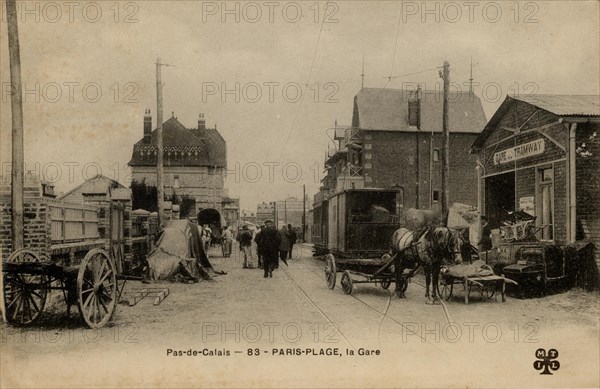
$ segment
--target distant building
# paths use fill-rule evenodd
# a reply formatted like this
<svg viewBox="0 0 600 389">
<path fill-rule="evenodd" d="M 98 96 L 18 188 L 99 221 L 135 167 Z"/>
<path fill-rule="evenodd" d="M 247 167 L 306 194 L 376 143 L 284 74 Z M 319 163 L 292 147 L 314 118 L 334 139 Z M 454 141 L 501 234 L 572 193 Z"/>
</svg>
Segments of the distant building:
<svg viewBox="0 0 600 389">
<path fill-rule="evenodd" d="M 232 227 L 232 231 L 237 231 L 239 224 L 240 219 L 239 198 L 232 198 L 225 196 L 222 201 L 222 214 L 228 226 Z"/>
<path fill-rule="evenodd" d="M 274 206 L 272 202 L 269 203 L 263 202 L 257 205 L 256 218 L 256 223 L 260 225 L 265 224 L 263 223 L 267 220 L 275 221 Z"/>
<path fill-rule="evenodd" d="M 306 206 L 306 212 L 308 212 L 311 203 L 307 196 L 306 202 L 293 196 L 276 202 L 276 206 L 274 209 L 275 218 L 278 227 L 290 224 L 294 227 L 301 227 L 303 224 L 304 207 Z"/>
<path fill-rule="evenodd" d="M 180 217 L 195 216 L 201 209 L 215 209 L 219 212 L 223 212 L 224 184 L 227 164 L 226 143 L 216 128 L 207 128 L 204 115 L 200 114 L 197 127 L 188 129 L 173 116 L 163 123 L 164 189 L 166 200 L 171 200 L 174 204 L 179 202 L 184 213 Z M 149 186 L 156 187 L 157 142 L 156 131 L 152 129 L 152 118 L 148 109 L 144 115 L 143 138 L 134 144 L 132 155 L 129 165 L 132 169 L 132 187 L 137 184 L 144 183 Z"/>
<path fill-rule="evenodd" d="M 96 176 L 86 180 L 86 181 L 67 192 L 58 198 L 59 200 L 71 203 L 93 203 L 99 201 L 107 201 L 110 197 L 111 189 L 125 189 L 129 194 L 129 190 L 125 186 L 114 180 L 102 175 L 96 175 Z"/>
<path fill-rule="evenodd" d="M 443 100 L 441 91 L 414 91 L 373 88 L 362 88 L 354 98 L 354 106 L 351 127 L 336 126 L 335 132 L 336 148 L 327 153 L 325 163 L 327 173 L 322 182 L 321 191 L 315 197 L 316 203 L 336 191 L 355 188 L 379 188 L 402 187 L 404 207 L 428 208 L 437 206 L 441 202 L 442 180 L 442 122 Z M 477 205 L 476 157 L 469 153 L 470 147 L 485 124 L 486 120 L 480 99 L 472 93 L 449 92 L 450 174 L 449 203 L 458 202 Z"/>
<path fill-rule="evenodd" d="M 253 224 L 257 224 L 257 218 L 256 216 L 253 212 L 249 213 L 245 212 L 247 211 L 243 211 L 241 217 L 241 221 Z"/>
</svg>

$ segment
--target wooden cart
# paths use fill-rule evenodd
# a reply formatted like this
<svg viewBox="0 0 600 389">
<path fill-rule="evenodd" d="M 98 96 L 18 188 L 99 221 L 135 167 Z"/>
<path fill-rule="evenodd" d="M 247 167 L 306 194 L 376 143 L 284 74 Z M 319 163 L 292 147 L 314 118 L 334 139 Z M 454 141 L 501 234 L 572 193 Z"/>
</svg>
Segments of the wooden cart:
<svg viewBox="0 0 600 389">
<path fill-rule="evenodd" d="M 501 294 L 502 302 L 505 302 L 505 287 L 507 282 L 517 284 L 515 281 L 502 276 L 494 275 L 455 277 L 447 273 L 447 268 L 442 268 L 439 279 L 438 292 L 439 296 L 446 301 L 450 299 L 453 294 L 454 285 L 462 285 L 464 289 L 464 301 L 468 305 L 471 292 L 477 291 L 481 297 L 488 299 L 494 298 L 499 293 Z"/>
<path fill-rule="evenodd" d="M 49 211 L 44 223 L 48 223 L 51 244 L 35 251 L 30 249 L 22 249 L 12 252 L 2 263 L 4 311 L 9 322 L 18 325 L 26 325 L 37 321 L 45 306 L 48 294 L 54 290 L 62 291 L 69 316 L 71 305 L 77 305 L 82 318 L 90 328 L 99 328 L 105 325 L 114 314 L 121 293 L 127 280 L 139 280 L 143 278 L 124 274 L 123 267 L 125 252 L 125 241 L 124 230 L 125 208 L 123 203 L 111 198 L 103 208 L 87 205 L 77 205 L 53 200 L 43 199 Z M 100 237 L 98 214 L 103 213 L 106 230 Z"/>
</svg>

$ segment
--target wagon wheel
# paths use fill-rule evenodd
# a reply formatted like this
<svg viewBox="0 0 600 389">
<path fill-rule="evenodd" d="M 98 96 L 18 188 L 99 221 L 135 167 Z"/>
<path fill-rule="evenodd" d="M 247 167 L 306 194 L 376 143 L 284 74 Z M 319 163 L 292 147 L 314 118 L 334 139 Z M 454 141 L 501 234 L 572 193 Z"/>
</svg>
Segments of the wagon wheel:
<svg viewBox="0 0 600 389">
<path fill-rule="evenodd" d="M 333 289 L 335 288 L 336 278 L 336 274 L 337 270 L 334 256 L 331 253 L 326 256 L 326 264 L 325 271 L 326 279 L 326 283 L 329 289 Z"/>
<path fill-rule="evenodd" d="M 19 273 L 6 274 L 4 281 L 4 300 L 6 316 L 9 322 L 19 325 L 25 325 L 34 322 L 39 316 L 43 310 L 48 292 L 47 285 L 47 277 L 44 275 L 35 275 Z M 41 256 L 29 250 L 21 249 L 14 252 L 6 261 L 12 263 L 41 262 L 46 259 L 45 256 Z"/>
<path fill-rule="evenodd" d="M 87 253 L 81 263 L 78 274 L 77 281 L 78 305 L 81 316 L 90 328 L 99 328 L 105 325 L 110 319 L 116 306 L 116 296 L 117 292 L 116 275 L 116 268 L 114 263 L 105 251 L 100 249 L 94 249 Z"/>
<path fill-rule="evenodd" d="M 344 270 L 341 280 L 341 284 L 343 291 L 347 294 L 351 294 L 353 289 L 353 282 L 350 274 L 348 270 Z"/>
<path fill-rule="evenodd" d="M 437 287 L 438 287 L 438 295 L 439 295 L 441 299 L 448 301 L 451 297 L 453 292 L 453 283 L 451 282 L 449 283 L 445 280 L 441 280 Z"/>
<path fill-rule="evenodd" d="M 489 299 L 493 298 L 494 295 L 496 290 L 495 284 L 491 283 L 485 283 L 481 289 L 481 294 L 483 298 Z"/>
</svg>

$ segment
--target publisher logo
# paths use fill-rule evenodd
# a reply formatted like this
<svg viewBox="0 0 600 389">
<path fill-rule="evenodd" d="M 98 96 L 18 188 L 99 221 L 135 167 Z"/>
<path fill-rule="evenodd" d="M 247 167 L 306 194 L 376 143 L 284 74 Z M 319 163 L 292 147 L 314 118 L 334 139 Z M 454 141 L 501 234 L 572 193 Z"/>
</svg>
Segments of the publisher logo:
<svg viewBox="0 0 600 389">
<path fill-rule="evenodd" d="M 557 360 L 559 352 L 555 349 L 550 349 L 546 352 L 547 351 L 541 348 L 535 351 L 535 355 L 538 360 L 535 361 L 533 365 L 536 370 L 542 370 L 541 375 L 550 375 L 554 374 L 550 371 L 555 371 L 560 368 L 560 364 L 558 360 Z"/>
</svg>

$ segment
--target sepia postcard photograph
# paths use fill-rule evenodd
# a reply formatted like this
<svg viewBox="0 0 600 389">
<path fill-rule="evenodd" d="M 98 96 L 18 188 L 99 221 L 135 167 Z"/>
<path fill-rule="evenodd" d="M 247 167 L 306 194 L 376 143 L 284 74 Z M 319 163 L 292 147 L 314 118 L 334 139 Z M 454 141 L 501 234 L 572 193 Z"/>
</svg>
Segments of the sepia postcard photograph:
<svg viewBox="0 0 600 389">
<path fill-rule="evenodd" d="M 600 388 L 600 1 L 273 0 L 1 0 L 0 11 L 0 388 Z"/>
</svg>

